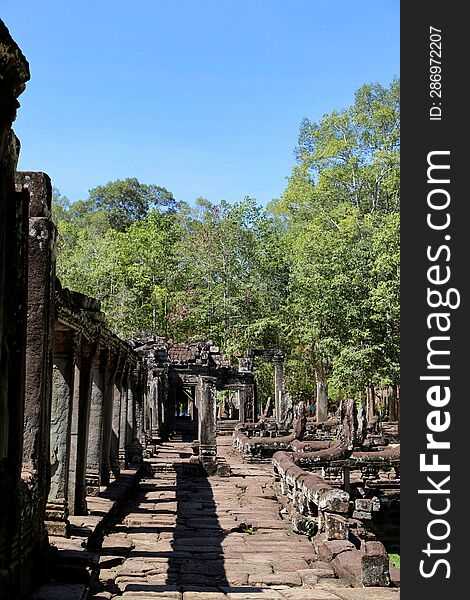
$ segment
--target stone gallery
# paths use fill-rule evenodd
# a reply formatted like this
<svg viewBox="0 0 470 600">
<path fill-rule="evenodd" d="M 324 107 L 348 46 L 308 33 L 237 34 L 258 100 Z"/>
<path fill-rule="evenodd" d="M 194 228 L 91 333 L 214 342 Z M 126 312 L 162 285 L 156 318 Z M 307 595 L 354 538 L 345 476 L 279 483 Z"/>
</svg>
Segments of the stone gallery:
<svg viewBox="0 0 470 600">
<path fill-rule="evenodd" d="M 234 366 L 211 340 L 193 340 L 183 344 L 148 335 L 124 341 L 109 330 L 98 300 L 62 287 L 55 273 L 57 230 L 51 218 L 52 180 L 43 172 L 16 172 L 20 144 L 11 127 L 30 73 L 27 61 L 0 20 L 0 596 L 2 600 L 83 600 L 172 598 L 181 600 L 240 599 L 383 600 L 399 598 L 399 570 L 390 564 L 388 552 L 399 552 L 398 526 L 400 451 L 397 422 L 381 422 L 372 412 L 366 416 L 353 400 L 344 400 L 334 414 L 328 414 L 328 403 L 319 404 L 316 416 L 307 416 L 306 407 L 285 389 L 283 352 L 276 348 L 249 348 Z M 274 398 L 258 399 L 255 364 L 259 356 L 271 358 L 274 366 Z"/>
</svg>

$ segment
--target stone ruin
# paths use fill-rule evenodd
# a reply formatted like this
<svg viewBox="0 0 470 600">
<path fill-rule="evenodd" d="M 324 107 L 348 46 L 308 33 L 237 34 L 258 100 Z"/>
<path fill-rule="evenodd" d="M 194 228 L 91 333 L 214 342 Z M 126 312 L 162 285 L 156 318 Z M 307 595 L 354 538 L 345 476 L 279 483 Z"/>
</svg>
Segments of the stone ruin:
<svg viewBox="0 0 470 600">
<path fill-rule="evenodd" d="M 388 586 L 390 581 L 388 556 L 380 539 L 385 537 L 390 545 L 398 544 L 398 523 L 386 523 L 399 502 L 400 446 L 395 444 L 363 451 L 366 429 L 353 399 L 340 405 L 341 423 L 336 441 L 301 442 L 296 440 L 288 451 L 275 452 L 272 459 L 274 470 L 279 482 L 287 511 L 296 531 L 311 536 L 321 560 L 330 562 L 337 576 L 350 581 L 354 586 Z M 380 512 L 385 513 L 385 518 L 379 516 Z M 388 527 L 382 528 L 384 521 Z"/>
<path fill-rule="evenodd" d="M 264 415 L 255 423 L 238 423 L 233 436 L 233 445 L 247 463 L 272 462 L 285 512 L 289 517 L 296 532 L 309 536 L 314 543 L 320 560 L 329 563 L 337 576 L 348 581 L 354 586 L 390 586 L 389 559 L 382 540 L 390 547 L 399 548 L 400 451 L 399 440 L 390 426 L 385 434 L 378 418 L 367 421 L 362 406 L 358 410 L 354 399 L 340 404 L 337 415 L 317 424 L 316 419 L 306 419 L 304 402 L 298 403 L 293 427 L 288 431 L 286 425 Z"/>
<path fill-rule="evenodd" d="M 217 433 L 217 391 L 228 390 L 237 394 L 240 419 L 256 420 L 256 390 L 254 376 L 245 363 L 238 371 L 230 367 L 230 362 L 210 340 L 195 340 L 186 344 L 168 342 L 161 338 L 154 340 L 149 336 L 134 340 L 134 349 L 148 366 L 149 406 L 146 427 L 151 433 L 152 439 L 147 440 L 148 448 L 158 440 L 167 439 L 180 440 L 185 439 L 194 440 L 193 447 L 198 460 L 208 474 L 226 472 L 227 467 L 217 455 L 216 437 Z"/>
<path fill-rule="evenodd" d="M 0 488 L 2 492 L 0 518 L 0 589 L 5 600 L 22 600 L 50 574 L 54 560 L 51 543 L 68 537 L 72 528 L 83 527 L 82 517 L 91 512 L 93 521 L 105 506 L 115 506 L 108 490 L 127 473 L 136 473 L 145 453 L 155 451 L 157 440 L 193 438 L 194 462 L 208 474 L 229 475 L 229 467 L 217 455 L 217 391 L 228 390 L 237 398 L 239 423 L 234 434 L 234 444 L 247 461 L 272 461 L 280 495 L 295 530 L 313 538 L 320 559 L 330 562 L 336 573 L 359 586 L 389 585 L 388 558 L 380 540 L 384 530 L 376 527 L 377 517 L 399 499 L 399 444 L 388 444 L 376 422 L 366 424 L 351 402 L 343 404 L 338 417 L 317 424 L 306 418 L 303 404 L 294 412 L 292 400 L 284 388 L 284 358 L 280 350 L 250 349 L 235 370 L 210 340 L 196 340 L 184 345 L 145 336 L 126 343 L 107 328 L 98 300 L 62 288 L 55 274 L 56 228 L 51 219 L 51 181 L 44 172 L 16 172 L 20 144 L 11 127 L 30 71 L 26 60 L 0 20 Z M 253 365 L 256 356 L 271 356 L 275 366 L 275 398 L 259 420 Z M 92 541 L 99 547 L 103 532 L 98 530 Z"/>
</svg>

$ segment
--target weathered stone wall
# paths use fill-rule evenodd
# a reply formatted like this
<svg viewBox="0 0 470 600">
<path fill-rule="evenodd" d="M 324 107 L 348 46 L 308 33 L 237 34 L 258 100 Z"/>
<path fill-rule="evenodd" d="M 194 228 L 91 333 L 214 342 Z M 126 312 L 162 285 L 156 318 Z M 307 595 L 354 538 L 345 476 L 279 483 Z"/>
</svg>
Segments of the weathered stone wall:
<svg viewBox="0 0 470 600">
<path fill-rule="evenodd" d="M 2 492 L 0 516 L 0 588 L 5 599 L 16 598 L 21 594 L 22 586 L 23 552 L 20 526 L 21 502 L 22 427 L 23 423 L 26 320 L 26 285 L 28 201 L 27 194 L 15 192 L 15 174 L 19 151 L 19 143 L 11 128 L 19 105 L 17 99 L 24 89 L 29 76 L 28 63 L 13 40 L 4 24 L 0 20 L 0 488 Z"/>
</svg>

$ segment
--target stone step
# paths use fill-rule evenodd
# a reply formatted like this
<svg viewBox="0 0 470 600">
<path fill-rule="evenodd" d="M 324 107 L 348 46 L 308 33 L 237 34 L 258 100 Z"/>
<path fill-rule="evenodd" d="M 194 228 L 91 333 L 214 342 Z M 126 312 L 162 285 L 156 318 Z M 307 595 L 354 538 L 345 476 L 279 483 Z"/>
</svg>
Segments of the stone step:
<svg viewBox="0 0 470 600">
<path fill-rule="evenodd" d="M 152 463 L 151 466 L 151 471 L 153 474 L 160 473 L 175 473 L 178 471 L 173 463 Z"/>
</svg>

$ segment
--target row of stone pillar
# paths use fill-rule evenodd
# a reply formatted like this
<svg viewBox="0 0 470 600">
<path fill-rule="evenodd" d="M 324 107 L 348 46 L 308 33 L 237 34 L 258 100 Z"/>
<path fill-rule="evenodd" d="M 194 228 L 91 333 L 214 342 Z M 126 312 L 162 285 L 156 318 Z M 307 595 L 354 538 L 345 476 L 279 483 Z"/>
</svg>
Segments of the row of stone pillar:
<svg viewBox="0 0 470 600">
<path fill-rule="evenodd" d="M 143 426 L 140 407 L 145 390 L 140 381 L 143 371 L 135 355 L 127 344 L 106 330 L 101 321 L 98 303 L 81 295 L 56 289 L 55 263 L 56 229 L 51 219 L 51 182 L 45 173 L 16 173 L 16 191 L 27 193 L 29 198 L 29 228 L 27 282 L 26 382 L 24 412 L 24 436 L 22 470 L 26 473 L 31 487 L 39 491 L 40 501 L 33 509 L 35 522 L 45 518 L 47 531 L 55 535 L 68 535 L 68 514 L 81 515 L 87 513 L 86 494 L 95 494 L 132 461 L 138 460 L 141 435 L 136 429 Z"/>
<path fill-rule="evenodd" d="M 142 459 L 140 443 L 142 438 L 142 370 L 132 354 L 124 352 L 122 348 L 108 348 L 101 339 L 91 342 L 78 332 L 58 326 L 55 335 L 53 359 L 50 446 L 51 482 L 46 511 L 46 521 L 48 532 L 57 535 L 68 535 L 68 514 L 81 515 L 87 512 L 86 496 L 99 494 L 101 486 L 106 485 L 131 463 Z"/>
</svg>

